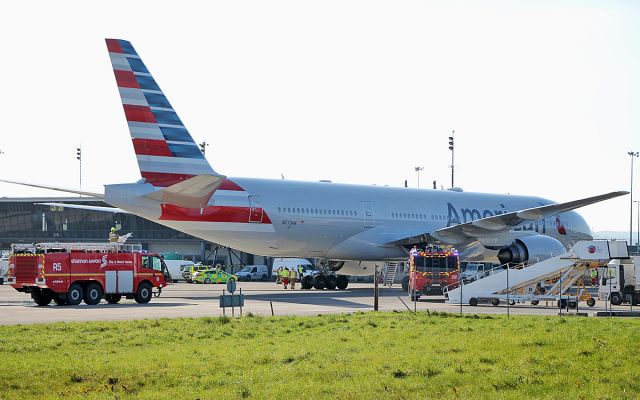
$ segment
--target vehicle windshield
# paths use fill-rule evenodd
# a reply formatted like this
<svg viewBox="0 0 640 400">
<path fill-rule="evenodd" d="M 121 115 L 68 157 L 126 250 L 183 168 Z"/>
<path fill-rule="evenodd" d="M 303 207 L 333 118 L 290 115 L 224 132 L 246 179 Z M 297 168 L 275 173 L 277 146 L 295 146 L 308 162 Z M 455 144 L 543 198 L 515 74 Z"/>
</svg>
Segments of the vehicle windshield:
<svg viewBox="0 0 640 400">
<path fill-rule="evenodd" d="M 450 272 L 458 269 L 458 256 L 433 256 L 429 257 L 423 256 L 414 257 L 414 262 L 415 270 L 419 272 Z"/>
<path fill-rule="evenodd" d="M 240 272 L 251 272 L 252 267 L 251 266 L 247 266 L 243 268 Z"/>
</svg>

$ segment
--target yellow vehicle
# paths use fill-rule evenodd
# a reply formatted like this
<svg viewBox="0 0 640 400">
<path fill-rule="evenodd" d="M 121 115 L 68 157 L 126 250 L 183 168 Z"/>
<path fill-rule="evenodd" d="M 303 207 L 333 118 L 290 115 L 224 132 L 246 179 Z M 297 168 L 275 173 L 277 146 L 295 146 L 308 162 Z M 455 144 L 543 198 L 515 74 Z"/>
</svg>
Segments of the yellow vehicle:
<svg viewBox="0 0 640 400">
<path fill-rule="evenodd" d="M 238 280 L 236 275 L 230 274 L 223 271 L 219 269 L 211 269 L 209 270 L 201 271 L 193 278 L 193 282 L 198 283 L 203 283 L 207 284 L 214 283 L 226 283 L 230 280 Z"/>
<path fill-rule="evenodd" d="M 181 274 L 184 280 L 189 283 L 193 283 L 193 279 L 198 272 L 204 271 L 212 269 L 211 266 L 199 264 L 192 264 L 190 265 L 185 265 L 180 267 Z"/>
</svg>

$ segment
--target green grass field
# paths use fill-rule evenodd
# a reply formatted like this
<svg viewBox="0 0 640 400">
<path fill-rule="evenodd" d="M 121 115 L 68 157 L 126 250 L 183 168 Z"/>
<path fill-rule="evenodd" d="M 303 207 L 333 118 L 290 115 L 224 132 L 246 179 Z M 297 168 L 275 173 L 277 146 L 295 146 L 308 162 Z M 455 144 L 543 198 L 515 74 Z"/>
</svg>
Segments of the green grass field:
<svg viewBox="0 0 640 400">
<path fill-rule="evenodd" d="M 54 398 L 232 399 L 243 398 L 266 399 L 379 399 L 476 398 L 619 399 L 640 397 L 640 321 L 624 319 L 537 317 L 460 316 L 448 314 L 358 313 L 347 315 L 328 315 L 313 317 L 249 317 L 233 320 L 224 318 L 176 319 L 83 323 L 62 323 L 0 327 L 0 399 Z"/>
</svg>

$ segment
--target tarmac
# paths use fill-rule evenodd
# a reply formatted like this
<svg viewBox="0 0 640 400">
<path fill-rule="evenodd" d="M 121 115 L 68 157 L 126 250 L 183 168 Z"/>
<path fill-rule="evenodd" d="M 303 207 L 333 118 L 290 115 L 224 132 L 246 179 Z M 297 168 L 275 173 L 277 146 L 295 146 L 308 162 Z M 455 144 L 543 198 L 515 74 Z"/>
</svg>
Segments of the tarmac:
<svg viewBox="0 0 640 400">
<path fill-rule="evenodd" d="M 154 297 L 149 304 L 138 304 L 133 300 L 124 299 L 118 304 L 112 305 L 102 301 L 99 305 L 58 306 L 53 303 L 44 307 L 36 306 L 29 294 L 17 292 L 9 285 L 0 286 L 0 325 L 85 321 L 102 321 L 212 316 L 250 314 L 263 316 L 308 315 L 373 311 L 374 292 L 372 283 L 350 283 L 346 290 L 286 290 L 272 282 L 239 282 L 235 294 L 242 292 L 245 298 L 245 307 L 225 310 L 219 307 L 219 299 L 227 285 L 221 284 L 199 284 L 175 283 L 164 289 L 160 297 Z M 411 302 L 406 292 L 398 284 L 390 288 L 380 286 L 379 311 L 397 311 L 438 312 L 478 314 L 540 315 L 556 316 L 560 313 L 554 301 L 537 305 L 519 304 L 508 307 L 504 302 L 497 306 L 482 304 L 475 306 L 446 304 L 443 296 L 425 296 L 415 303 Z M 563 314 L 594 316 L 598 312 L 605 311 L 604 302 L 598 301 L 595 307 L 588 307 L 581 301 L 578 310 L 563 310 Z M 631 311 L 628 304 L 612 308 L 617 311 Z"/>
</svg>

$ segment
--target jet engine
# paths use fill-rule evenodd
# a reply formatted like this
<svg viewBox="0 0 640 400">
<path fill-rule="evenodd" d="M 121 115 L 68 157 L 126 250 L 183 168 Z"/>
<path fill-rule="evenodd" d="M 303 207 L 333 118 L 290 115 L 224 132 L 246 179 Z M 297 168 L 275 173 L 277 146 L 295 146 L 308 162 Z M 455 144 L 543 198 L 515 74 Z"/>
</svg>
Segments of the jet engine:
<svg viewBox="0 0 640 400">
<path fill-rule="evenodd" d="M 507 247 L 500 249 L 497 256 L 501 264 L 512 263 L 535 262 L 541 261 L 561 254 L 567 251 L 565 248 L 557 239 L 543 235 L 520 237 Z"/>
</svg>

